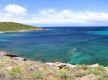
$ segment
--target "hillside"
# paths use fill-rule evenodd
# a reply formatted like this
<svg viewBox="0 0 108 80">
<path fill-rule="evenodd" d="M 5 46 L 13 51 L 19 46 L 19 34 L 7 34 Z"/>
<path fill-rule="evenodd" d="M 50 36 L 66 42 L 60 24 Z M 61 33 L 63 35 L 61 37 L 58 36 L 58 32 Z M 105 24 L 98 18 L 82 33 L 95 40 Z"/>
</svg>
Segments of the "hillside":
<svg viewBox="0 0 108 80">
<path fill-rule="evenodd" d="M 0 51 L 0 80 L 108 80 L 108 68 L 97 64 L 91 65 L 74 65 L 63 63 L 58 62 L 52 63 L 45 63 L 34 61 L 29 60 L 19 57 L 15 55 L 11 55 L 11 54 L 5 51 Z"/>
<path fill-rule="evenodd" d="M 0 22 L 0 32 L 11 32 L 22 31 L 35 30 L 42 30 L 42 28 L 31 26 L 19 23 L 11 22 Z"/>
</svg>

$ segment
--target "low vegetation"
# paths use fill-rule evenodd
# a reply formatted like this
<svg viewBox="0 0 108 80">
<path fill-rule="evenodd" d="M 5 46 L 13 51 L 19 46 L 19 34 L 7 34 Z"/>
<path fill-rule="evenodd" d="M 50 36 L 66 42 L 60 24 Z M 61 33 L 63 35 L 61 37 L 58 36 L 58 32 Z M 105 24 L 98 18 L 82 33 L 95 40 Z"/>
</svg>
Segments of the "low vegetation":
<svg viewBox="0 0 108 80">
<path fill-rule="evenodd" d="M 95 66 L 87 65 L 77 65 L 73 67 L 65 66 L 61 68 L 60 68 L 56 66 L 48 65 L 48 64 L 35 61 L 28 60 L 26 61 L 15 60 L 9 57 L 5 56 L 0 56 L 0 80 L 108 80 L 108 71 L 107 67 L 104 67 L 100 65 Z"/>
<path fill-rule="evenodd" d="M 9 32 L 22 31 L 35 30 L 42 30 L 42 28 L 31 26 L 19 23 L 11 22 L 0 22 L 0 32 Z"/>
</svg>

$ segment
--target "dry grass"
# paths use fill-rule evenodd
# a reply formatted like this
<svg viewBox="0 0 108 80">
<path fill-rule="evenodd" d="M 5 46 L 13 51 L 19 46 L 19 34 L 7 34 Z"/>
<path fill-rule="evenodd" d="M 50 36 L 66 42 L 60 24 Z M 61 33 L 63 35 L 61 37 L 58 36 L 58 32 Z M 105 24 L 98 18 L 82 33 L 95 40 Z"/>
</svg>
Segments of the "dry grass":
<svg viewBox="0 0 108 80">
<path fill-rule="evenodd" d="M 22 61 L 14 60 L 8 57 L 4 56 L 0 56 L 0 80 L 86 80 L 84 79 L 89 80 L 108 80 L 108 73 L 106 68 L 102 66 L 90 67 L 92 66 L 82 65 L 77 65 L 76 67 L 72 68 L 66 66 L 59 70 L 57 67 L 52 67 L 44 63 L 39 62 L 35 61 L 28 60 L 26 61 Z"/>
</svg>

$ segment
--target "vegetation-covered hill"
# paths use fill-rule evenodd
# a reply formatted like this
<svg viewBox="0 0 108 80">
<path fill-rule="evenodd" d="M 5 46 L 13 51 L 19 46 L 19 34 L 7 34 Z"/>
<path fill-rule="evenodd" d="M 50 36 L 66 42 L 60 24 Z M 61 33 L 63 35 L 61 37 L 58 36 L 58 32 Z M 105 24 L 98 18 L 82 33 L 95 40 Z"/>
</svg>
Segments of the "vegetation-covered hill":
<svg viewBox="0 0 108 80">
<path fill-rule="evenodd" d="M 42 28 L 31 26 L 19 23 L 11 22 L 0 22 L 0 32 L 11 32 L 22 31 L 35 30 L 42 30 Z"/>
<path fill-rule="evenodd" d="M 27 60 L 22 59 L 24 58 L 18 57 L 17 57 L 14 55 L 7 54 L 7 52 L 1 51 L 0 52 L 0 80 L 108 80 L 108 68 L 97 64 L 93 65 L 74 65 L 63 63 L 58 62 L 52 63 L 43 63 L 35 61 Z"/>
</svg>

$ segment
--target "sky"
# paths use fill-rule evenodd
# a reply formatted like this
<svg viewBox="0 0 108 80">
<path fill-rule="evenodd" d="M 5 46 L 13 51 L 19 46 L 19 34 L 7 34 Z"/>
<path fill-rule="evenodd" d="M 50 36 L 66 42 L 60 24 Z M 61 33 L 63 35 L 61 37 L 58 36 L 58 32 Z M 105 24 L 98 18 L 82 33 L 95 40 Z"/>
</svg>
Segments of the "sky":
<svg viewBox="0 0 108 80">
<path fill-rule="evenodd" d="M 108 0 L 0 0 L 0 22 L 17 22 L 21 23 L 34 25 L 41 26 L 108 26 Z"/>
</svg>

